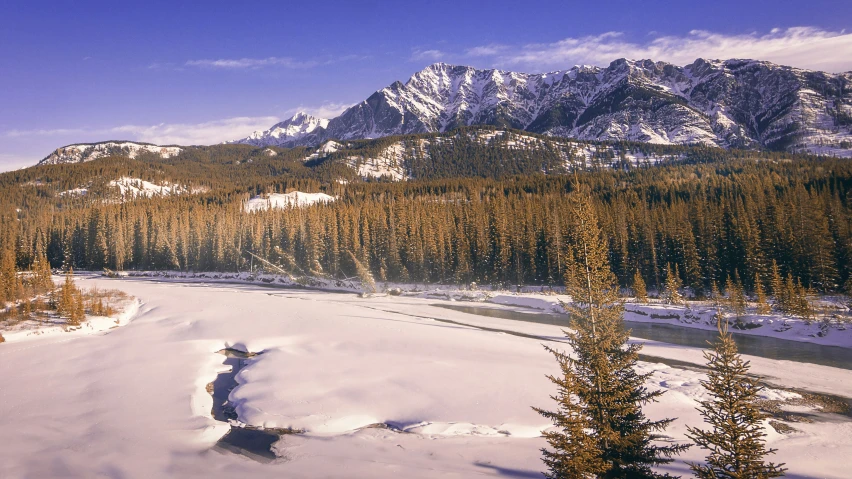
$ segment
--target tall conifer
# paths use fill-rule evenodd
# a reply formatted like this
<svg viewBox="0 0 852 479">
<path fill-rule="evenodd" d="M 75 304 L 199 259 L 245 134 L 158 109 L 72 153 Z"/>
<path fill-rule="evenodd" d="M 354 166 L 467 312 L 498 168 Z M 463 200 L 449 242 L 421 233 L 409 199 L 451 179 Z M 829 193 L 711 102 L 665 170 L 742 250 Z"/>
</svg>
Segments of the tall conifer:
<svg viewBox="0 0 852 479">
<path fill-rule="evenodd" d="M 653 432 L 664 430 L 672 419 L 652 421 L 645 417 L 641 406 L 658 398 L 663 391 L 650 392 L 643 386 L 650 374 L 637 374 L 635 369 L 641 344 L 628 344 L 629 333 L 623 325 L 623 304 L 618 295 L 618 286 L 609 266 L 607 244 L 590 201 L 585 193 L 579 192 L 571 196 L 572 216 L 576 221 L 571 231 L 571 248 L 567 254 L 566 289 L 572 300 L 562 305 L 570 315 L 573 332 L 565 331 L 574 354 L 570 356 L 552 350 L 562 369 L 562 378 L 550 377 L 560 390 L 554 398 L 560 407 L 555 413 L 536 409 L 558 427 L 557 431 L 546 436 L 552 450 L 543 450 L 543 460 L 549 468 L 549 477 L 649 478 L 666 477 L 653 471 L 651 467 L 667 463 L 687 446 L 659 446 L 652 443 Z"/>
<path fill-rule="evenodd" d="M 633 282 L 633 290 L 635 299 L 640 302 L 644 303 L 648 303 L 647 290 L 646 285 L 642 276 L 639 270 L 637 269 L 634 275 Z"/>
<path fill-rule="evenodd" d="M 700 402 L 699 412 L 711 429 L 704 430 L 687 426 L 688 436 L 700 447 L 707 450 L 706 464 L 691 463 L 690 467 L 699 479 L 767 479 L 785 475 L 783 465 L 764 461 L 765 456 L 774 453 L 775 449 L 766 449 L 763 429 L 761 423 L 765 416 L 757 405 L 758 396 L 762 388 L 754 378 L 748 376 L 749 363 L 742 359 L 724 321 L 719 318 L 719 337 L 712 345 L 712 350 L 704 354 L 709 366 L 708 379 L 701 382 L 712 398 Z"/>
<path fill-rule="evenodd" d="M 683 297 L 680 292 L 682 285 L 682 280 L 680 279 L 678 267 L 676 264 L 673 271 L 671 265 L 667 263 L 666 268 L 665 293 L 665 298 L 668 303 L 676 305 L 683 304 Z"/>
<path fill-rule="evenodd" d="M 765 315 L 770 313 L 771 309 L 767 301 L 767 299 L 763 284 L 757 272 L 754 279 L 755 289 L 755 297 L 757 305 L 757 314 Z"/>
</svg>

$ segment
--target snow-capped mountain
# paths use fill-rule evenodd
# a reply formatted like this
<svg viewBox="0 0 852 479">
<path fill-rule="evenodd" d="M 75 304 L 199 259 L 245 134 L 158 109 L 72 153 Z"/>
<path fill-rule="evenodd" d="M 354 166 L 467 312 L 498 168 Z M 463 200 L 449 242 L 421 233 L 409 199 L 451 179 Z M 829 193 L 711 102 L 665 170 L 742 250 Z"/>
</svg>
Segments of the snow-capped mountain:
<svg viewBox="0 0 852 479">
<path fill-rule="evenodd" d="M 459 126 L 481 124 L 510 127 L 553 136 L 593 140 L 625 140 L 669 144 L 702 144 L 730 148 L 762 148 L 852 157 L 852 73 L 834 74 L 798 69 L 760 61 L 744 60 L 698 60 L 684 67 L 648 60 L 636 61 L 620 59 L 606 67 L 576 66 L 568 70 L 539 74 L 530 74 L 498 70 L 486 70 L 436 63 L 413 75 L 405 84 L 396 81 L 322 125 L 307 129 L 301 136 L 251 137 L 237 141 L 262 146 L 317 146 L 330 139 L 347 140 L 416 133 L 443 132 Z"/>
<path fill-rule="evenodd" d="M 299 112 L 289 119 L 274 125 L 270 129 L 256 131 L 247 137 L 239 140 L 230 141 L 225 143 L 235 143 L 248 144 L 256 146 L 283 146 L 299 140 L 318 129 L 327 127 L 329 120 L 321 118 L 314 117 L 304 112 Z"/>
<path fill-rule="evenodd" d="M 159 146 L 150 144 L 125 141 L 109 141 L 92 144 L 74 144 L 59 148 L 39 162 L 38 165 L 87 162 L 102 157 L 114 155 L 135 158 L 141 153 L 150 153 L 158 155 L 162 158 L 176 157 L 183 149 L 176 146 Z"/>
</svg>

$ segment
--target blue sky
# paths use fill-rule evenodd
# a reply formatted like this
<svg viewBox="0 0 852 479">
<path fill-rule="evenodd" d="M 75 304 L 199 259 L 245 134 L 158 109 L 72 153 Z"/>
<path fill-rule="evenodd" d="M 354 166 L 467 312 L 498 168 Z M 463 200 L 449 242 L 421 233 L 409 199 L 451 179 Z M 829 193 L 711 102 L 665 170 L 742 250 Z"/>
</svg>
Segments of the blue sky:
<svg viewBox="0 0 852 479">
<path fill-rule="evenodd" d="M 292 115 L 299 108 L 329 117 L 395 80 L 405 81 L 412 73 L 436 61 L 532 72 L 571 68 L 575 64 L 605 65 L 618 57 L 649 58 L 687 64 L 699 56 L 713 58 L 750 57 L 803 67 L 833 71 L 852 71 L 852 2 L 843 0 L 670 2 L 608 1 L 493 1 L 253 2 L 103 2 L 83 1 L 25 2 L 0 0 L 0 171 L 33 164 L 54 149 L 70 143 L 122 139 L 159 143 L 202 144 L 237 138 Z"/>
</svg>

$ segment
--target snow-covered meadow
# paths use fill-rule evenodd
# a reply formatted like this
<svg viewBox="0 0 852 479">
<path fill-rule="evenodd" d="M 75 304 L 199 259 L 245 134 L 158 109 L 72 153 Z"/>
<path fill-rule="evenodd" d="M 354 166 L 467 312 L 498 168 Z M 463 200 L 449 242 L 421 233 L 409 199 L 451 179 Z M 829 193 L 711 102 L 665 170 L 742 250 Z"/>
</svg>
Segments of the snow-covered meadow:
<svg viewBox="0 0 852 479">
<path fill-rule="evenodd" d="M 550 407 L 553 388 L 544 375 L 558 372 L 556 363 L 541 345 L 561 346 L 562 333 L 557 326 L 473 315 L 436 306 L 451 301 L 422 295 L 360 298 L 352 293 L 271 288 L 256 284 L 232 284 L 159 278 L 108 279 L 92 276 L 78 282 L 82 287 L 117 288 L 142 301 L 137 313 L 120 327 L 86 335 L 52 335 L 0 344 L 0 442 L 0 477 L 266 477 L 277 474 L 287 477 L 541 477 L 540 448 L 546 444 L 538 433 L 549 425 L 529 407 Z M 769 444 L 779 450 L 776 460 L 788 463 L 790 477 L 848 477 L 847 460 L 852 452 L 852 419 L 836 414 L 816 414 L 813 422 L 789 423 L 796 431 L 784 435 L 767 427 Z M 668 389 L 661 402 L 647 407 L 650 417 L 677 417 L 665 440 L 684 441 L 685 425 L 701 425 L 694 401 L 702 397 L 700 369 L 679 365 L 704 363 L 699 349 L 649 341 L 642 353 L 660 360 L 641 362 L 641 369 L 654 372 L 649 387 Z M 215 446 L 230 426 L 211 417 L 213 400 L 207 388 L 224 366 L 223 348 L 262 353 L 247 360 L 229 397 L 241 423 L 251 426 L 300 429 L 305 433 L 284 435 L 274 448 L 280 458 L 266 464 Z M 751 357 L 753 372 L 780 386 L 852 397 L 852 372 L 845 369 Z M 700 460 L 704 453 L 694 447 L 666 470 L 689 476 L 684 460 Z M 767 399 L 795 399 L 797 394 L 777 388 L 766 392 Z M 814 413 L 812 405 L 779 405 L 790 412 Z"/>
</svg>

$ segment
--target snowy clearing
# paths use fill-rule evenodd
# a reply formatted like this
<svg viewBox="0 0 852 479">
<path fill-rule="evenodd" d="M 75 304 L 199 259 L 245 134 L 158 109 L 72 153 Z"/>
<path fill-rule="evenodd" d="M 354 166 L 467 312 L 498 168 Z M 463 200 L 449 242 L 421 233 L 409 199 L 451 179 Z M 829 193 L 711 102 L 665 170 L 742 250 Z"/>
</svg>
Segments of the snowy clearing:
<svg viewBox="0 0 852 479">
<path fill-rule="evenodd" d="M 0 456 L 0 476 L 129 477 L 201 476 L 214 477 L 286 475 L 290 477 L 459 477 L 482 476 L 539 477 L 542 440 L 537 433 L 548 425 L 529 406 L 551 406 L 552 387 L 544 376 L 557 370 L 554 360 L 541 347 L 542 342 L 561 347 L 560 327 L 470 315 L 433 306 L 434 299 L 389 296 L 364 299 L 351 294 L 266 288 L 258 285 L 192 284 L 160 279 L 107 279 L 92 277 L 80 281 L 80 285 L 120 289 L 144 301 L 138 313 L 125 327 L 71 339 L 51 337 L 0 345 L 0 414 L 5 419 L 0 438 L 6 446 Z M 846 477 L 845 457 L 852 453 L 852 422 L 833 414 L 833 420 L 791 424 L 797 431 L 785 435 L 768 428 L 770 446 L 779 448 L 778 459 L 788 463 L 792 477 Z M 305 429 L 306 433 L 286 435 L 273 447 L 280 457 L 266 464 L 214 446 L 230 427 L 211 418 L 213 401 L 206 387 L 224 367 L 222 348 L 258 352 L 235 377 L 239 386 L 229 394 L 241 423 L 253 426 Z M 669 390 L 660 403 L 648 407 L 650 417 L 675 416 L 679 420 L 666 432 L 672 440 L 683 441 L 686 424 L 700 425 L 694 402 L 703 396 L 700 372 L 643 361 L 640 368 L 655 371 L 649 386 Z M 787 387 L 806 388 L 852 397 L 849 370 L 751 357 L 754 373 L 771 375 L 774 382 Z M 644 354 L 701 364 L 701 350 L 649 342 Z M 769 400 L 796 396 L 783 391 L 767 391 Z M 680 460 L 665 470 L 685 474 L 686 466 Z M 699 460 L 703 454 L 695 448 L 680 459 Z"/>
<path fill-rule="evenodd" d="M 335 201 L 336 197 L 321 193 L 309 193 L 294 191 L 286 194 L 274 193 L 261 196 L 257 196 L 250 199 L 244 204 L 244 210 L 248 212 L 261 211 L 273 208 L 304 207 L 319 203 L 326 203 Z"/>
</svg>

